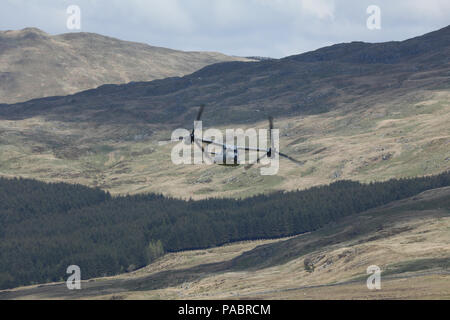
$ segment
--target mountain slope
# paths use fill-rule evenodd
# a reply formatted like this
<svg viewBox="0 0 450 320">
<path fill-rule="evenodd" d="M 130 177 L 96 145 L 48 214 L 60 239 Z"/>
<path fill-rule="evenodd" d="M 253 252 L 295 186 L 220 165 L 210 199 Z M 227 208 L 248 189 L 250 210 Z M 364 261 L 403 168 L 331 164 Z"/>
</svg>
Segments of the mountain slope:
<svg viewBox="0 0 450 320">
<path fill-rule="evenodd" d="M 49 181 L 75 182 L 106 189 L 116 194 L 155 192 L 185 198 L 203 198 L 213 196 L 241 197 L 276 190 L 294 190 L 344 179 L 364 181 L 378 181 L 396 177 L 408 177 L 436 174 L 450 169 L 450 62 L 449 27 L 430 34 L 402 42 L 383 44 L 356 44 L 343 44 L 296 56 L 254 63 L 236 62 L 214 64 L 187 76 L 123 85 L 107 85 L 70 96 L 39 99 L 13 105 L 0 105 L 0 174 L 4 176 L 21 176 Z M 170 139 L 172 129 L 178 127 L 191 128 L 200 103 L 207 103 L 204 115 L 204 127 L 233 128 L 267 128 L 267 114 L 273 115 L 281 132 L 280 143 L 281 150 L 304 162 L 302 167 L 281 160 L 279 175 L 271 177 L 261 177 L 257 166 L 250 170 L 205 166 L 175 166 L 170 159 L 172 145 L 158 142 Z M 396 59 L 389 58 L 394 51 Z"/>
<path fill-rule="evenodd" d="M 185 52 L 151 46 L 143 44 L 124 41 L 91 33 L 71 33 L 53 36 L 34 28 L 28 28 L 18 31 L 0 31 L 0 103 L 11 103 L 49 96 L 65 95 L 97 87 L 104 84 L 114 84 L 127 83 L 133 81 L 145 81 L 189 74 L 207 65 L 219 62 L 228 61 L 248 60 L 211 52 Z"/>
<path fill-rule="evenodd" d="M 81 290 L 68 291 L 64 283 L 28 287 L 0 292 L 0 299 L 215 299 L 449 299 L 450 292 L 450 187 L 427 191 L 411 198 L 393 202 L 357 215 L 350 216 L 316 231 L 287 239 L 238 243 L 218 248 L 169 254 L 152 264 L 138 271 L 114 277 L 83 281 Z M 378 265 L 381 270 L 381 291 L 369 291 L 366 286 L 367 275 L 366 270 L 370 265 Z"/>
<path fill-rule="evenodd" d="M 85 277 L 97 277 L 105 274 L 110 275 L 144 266 L 163 253 L 212 247 L 243 240 L 267 239 L 278 238 L 313 231 L 340 218 L 361 212 L 395 200 L 406 198 L 426 190 L 450 185 L 450 172 L 438 176 L 401 180 L 365 185 L 355 182 L 343 181 L 333 184 L 290 193 L 276 193 L 267 196 L 263 195 L 243 200 L 217 199 L 189 202 L 168 198 L 153 194 L 122 197 L 112 197 L 101 190 L 66 184 L 46 184 L 32 180 L 12 179 L 0 179 L 0 289 L 31 283 L 58 281 L 65 272 L 65 268 L 75 262 L 82 268 Z M 159 248 L 156 254 L 154 248 L 159 242 Z"/>
<path fill-rule="evenodd" d="M 195 107 L 203 103 L 209 105 L 204 117 L 213 125 L 264 119 L 268 112 L 275 116 L 282 115 L 316 114 L 347 106 L 353 110 L 357 104 L 352 103 L 356 98 L 377 96 L 382 99 L 391 95 L 400 95 L 419 89 L 448 89 L 450 85 L 450 43 L 449 38 L 450 26 L 433 33 L 402 42 L 370 44 L 358 43 L 342 44 L 287 58 L 250 63 L 238 62 L 213 64 L 183 78 L 176 77 L 162 80 L 121 85 L 108 85 L 67 97 L 41 99 L 11 106 L 3 106 L 1 114 L 13 118 L 39 115 L 64 120 L 84 120 L 87 113 L 92 121 L 103 123 L 110 121 L 160 123 L 178 125 L 192 122 Z M 64 107 L 64 116 L 58 113 Z"/>
<path fill-rule="evenodd" d="M 337 61 L 351 63 L 376 63 L 389 64 L 406 63 L 410 61 L 419 61 L 425 65 L 437 65 L 441 63 L 448 63 L 450 59 L 448 55 L 448 48 L 450 41 L 450 26 L 438 30 L 427 34 L 403 41 L 394 41 L 383 43 L 374 43 L 354 42 L 334 45 L 316 50 L 302 55 L 293 56 L 288 58 L 297 61 L 309 62 L 320 61 Z"/>
</svg>

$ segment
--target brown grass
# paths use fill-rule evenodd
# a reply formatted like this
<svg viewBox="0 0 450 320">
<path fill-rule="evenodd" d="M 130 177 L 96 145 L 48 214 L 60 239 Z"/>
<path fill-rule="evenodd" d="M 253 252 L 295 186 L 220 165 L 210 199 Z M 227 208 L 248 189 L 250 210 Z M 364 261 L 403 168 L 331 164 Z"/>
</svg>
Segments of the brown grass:
<svg viewBox="0 0 450 320">
<path fill-rule="evenodd" d="M 410 199 L 400 201 L 347 218 L 336 224 L 312 233 L 286 239 L 246 242 L 205 250 L 190 251 L 170 254 L 141 270 L 119 276 L 85 281 L 82 285 L 83 289 L 73 295 L 62 284 L 29 287 L 12 290 L 4 296 L 0 291 L 0 298 L 33 299 L 185 299 L 193 300 L 202 299 L 450 299 L 450 214 L 443 201 L 450 196 L 450 188 L 429 191 Z M 367 268 L 372 265 L 378 265 L 382 271 L 382 290 L 372 292 L 366 288 Z M 265 256 L 260 260 L 258 253 L 262 245 L 270 249 L 275 255 Z M 254 263 L 238 270 L 236 266 L 242 265 L 242 261 L 252 256 Z M 315 249 L 302 254 L 304 245 L 315 244 Z M 285 253 L 291 258 L 283 262 L 274 256 Z M 313 270 L 305 269 L 305 259 L 314 266 Z M 165 285 L 175 278 L 180 279 L 175 285 Z M 153 289 L 144 289 L 149 284 Z M 261 262 L 268 266 L 261 267 Z"/>
<path fill-rule="evenodd" d="M 306 163 L 302 167 L 281 159 L 279 175 L 274 177 L 261 177 L 258 166 L 248 171 L 243 168 L 226 168 L 218 166 L 174 166 L 169 159 L 172 145 L 158 142 L 170 137 L 170 133 L 151 127 L 147 128 L 155 132 L 152 136 L 138 140 L 134 139 L 137 132 L 131 126 L 92 125 L 88 123 L 67 123 L 34 118 L 17 121 L 0 121 L 0 175 L 29 177 L 47 181 L 60 181 L 100 187 L 116 194 L 155 192 L 177 197 L 199 199 L 209 197 L 240 197 L 278 190 L 302 189 L 343 179 L 349 179 L 367 182 L 385 180 L 396 177 L 407 177 L 436 174 L 450 169 L 450 103 L 450 95 L 447 91 L 435 92 L 426 91 L 419 94 L 421 99 L 406 103 L 417 96 L 392 98 L 390 103 L 381 105 L 375 104 L 369 109 L 351 112 L 340 110 L 319 115 L 282 119 L 276 119 L 276 125 L 281 131 L 281 150 Z M 250 126 L 265 128 L 267 123 L 261 122 Z"/>
</svg>

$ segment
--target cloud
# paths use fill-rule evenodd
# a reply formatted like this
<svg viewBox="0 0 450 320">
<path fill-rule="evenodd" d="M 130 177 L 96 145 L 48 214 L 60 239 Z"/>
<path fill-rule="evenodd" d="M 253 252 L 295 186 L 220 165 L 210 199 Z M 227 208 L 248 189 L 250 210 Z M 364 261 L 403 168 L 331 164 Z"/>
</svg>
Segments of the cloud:
<svg viewBox="0 0 450 320">
<path fill-rule="evenodd" d="M 79 5 L 82 13 L 82 31 L 93 32 L 115 37 L 126 40 L 143 42 L 153 45 L 185 50 L 221 51 L 228 54 L 245 56 L 254 55 L 278 57 L 299 53 L 331 44 L 356 40 L 372 42 L 401 40 L 438 29 L 447 25 L 450 17 L 450 0 L 399 0 L 395 1 L 385 0 L 126 0 L 2 0 L 0 4 L 0 29 L 18 29 L 33 26 L 53 34 L 69 32 L 66 28 L 66 8 L 70 5 Z M 373 4 L 380 6 L 382 17 L 382 30 L 371 31 L 366 28 L 367 7 Z"/>
<path fill-rule="evenodd" d="M 334 12 L 335 8 L 334 5 L 334 1 L 320 0 L 303 0 L 301 1 L 302 9 L 305 10 L 305 11 L 314 15 L 319 19 L 332 18 L 334 17 Z"/>
</svg>

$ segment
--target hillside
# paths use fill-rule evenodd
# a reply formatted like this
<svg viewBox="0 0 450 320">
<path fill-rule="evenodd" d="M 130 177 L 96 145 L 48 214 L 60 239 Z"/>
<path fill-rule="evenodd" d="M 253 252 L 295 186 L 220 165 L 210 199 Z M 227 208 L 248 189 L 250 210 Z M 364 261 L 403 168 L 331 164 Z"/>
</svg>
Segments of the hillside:
<svg viewBox="0 0 450 320">
<path fill-rule="evenodd" d="M 134 196 L 112 197 L 103 191 L 78 185 L 48 184 L 32 180 L 14 179 L 0 179 L 0 289 L 27 284 L 57 281 L 64 276 L 66 267 L 76 262 L 83 270 L 84 277 L 89 278 L 105 275 L 113 275 L 145 266 L 166 252 L 209 248 L 238 241 L 279 238 L 313 231 L 330 223 L 337 222 L 341 219 L 390 202 L 412 196 L 424 191 L 450 185 L 450 172 L 436 176 L 366 184 L 344 181 L 300 191 L 257 196 L 241 200 L 213 199 L 198 201 L 184 201 L 151 194 Z"/>
<path fill-rule="evenodd" d="M 169 254 L 143 269 L 120 276 L 83 281 L 81 291 L 70 291 L 61 283 L 20 288 L 0 292 L 0 299 L 157 299 L 382 299 L 448 299 L 450 295 L 450 189 L 446 187 L 427 191 L 411 198 L 393 202 L 356 215 L 346 217 L 319 230 L 288 239 L 245 242 L 210 249 Z M 382 291 L 369 291 L 366 286 L 367 275 L 366 270 L 369 265 L 378 265 L 382 271 Z"/>
<path fill-rule="evenodd" d="M 27 28 L 22 30 L 12 31 L 0 31 L 0 103 L 12 103 L 50 96 L 60 96 L 98 87 L 104 84 L 120 84 L 135 81 L 147 81 L 189 74 L 213 63 L 228 61 L 245 61 L 249 59 L 233 57 L 213 52 L 186 52 L 151 46 L 143 44 L 124 41 L 91 33 L 71 33 L 52 36 L 36 28 Z"/>
<path fill-rule="evenodd" d="M 396 177 L 410 177 L 440 173 L 450 169 L 450 43 L 449 38 L 450 27 L 406 41 L 373 44 L 363 43 L 339 44 L 312 52 L 277 60 L 265 60 L 257 63 L 233 62 L 214 64 L 187 76 L 121 85 L 107 85 L 70 96 L 45 98 L 12 105 L 0 105 L 0 176 L 20 176 L 48 181 L 61 181 L 99 187 L 115 194 L 157 192 L 176 197 L 201 199 L 214 196 L 241 197 L 276 190 L 295 190 L 345 179 L 364 181 L 382 181 Z M 235 128 L 267 128 L 267 114 L 275 116 L 275 126 L 281 130 L 281 150 L 305 163 L 301 167 L 282 160 L 279 175 L 263 178 L 256 167 L 252 169 L 199 166 L 174 166 L 170 160 L 171 145 L 163 142 L 170 139 L 171 130 L 181 126 L 189 129 L 201 103 L 207 104 L 204 116 L 204 127 Z"/>
<path fill-rule="evenodd" d="M 238 62 L 220 63 L 208 66 L 190 75 L 148 82 L 133 83 L 122 85 L 107 85 L 71 96 L 42 99 L 2 107 L 1 115 L 14 119 L 33 116 L 39 116 L 67 121 L 86 121 L 88 115 L 90 121 L 97 123 L 123 123 L 127 122 L 161 124 L 173 126 L 191 124 L 195 108 L 202 103 L 209 105 L 204 117 L 211 125 L 248 122 L 265 119 L 268 113 L 278 116 L 317 114 L 346 107 L 353 112 L 371 106 L 366 99 L 375 97 L 382 103 L 394 95 L 401 96 L 416 90 L 447 90 L 450 85 L 449 71 L 450 67 L 450 25 L 436 32 L 402 42 L 370 44 L 366 43 L 351 43 L 335 45 L 312 52 L 276 60 L 269 60 L 256 63 Z M 359 100 L 366 97 L 364 105 Z"/>
</svg>

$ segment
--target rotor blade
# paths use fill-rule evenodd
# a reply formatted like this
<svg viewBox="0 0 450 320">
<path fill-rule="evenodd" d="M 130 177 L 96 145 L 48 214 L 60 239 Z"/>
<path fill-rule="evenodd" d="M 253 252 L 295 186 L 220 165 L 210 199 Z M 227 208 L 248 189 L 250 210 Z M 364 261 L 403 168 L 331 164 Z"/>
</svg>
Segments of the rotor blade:
<svg viewBox="0 0 450 320">
<path fill-rule="evenodd" d="M 205 107 L 205 105 L 203 104 L 201 105 L 199 110 L 195 121 L 200 121 L 201 118 Z M 196 129 L 194 125 L 194 129 L 193 127 L 191 134 L 191 137 L 194 137 L 195 135 L 195 129 Z"/>
<path fill-rule="evenodd" d="M 210 155 L 205 152 L 205 150 L 203 146 L 204 145 L 202 145 L 197 141 L 199 140 L 195 140 L 195 144 L 202 150 L 203 155 L 204 155 L 209 159 L 211 159 Z"/>
<path fill-rule="evenodd" d="M 195 144 L 201 149 L 204 154 L 205 152 L 205 150 L 203 146 L 196 140 L 195 139 Z"/>
<path fill-rule="evenodd" d="M 268 149 L 255 148 L 249 147 L 235 146 L 233 147 L 239 150 L 249 151 L 262 152 L 267 152 L 270 150 Z"/>
<path fill-rule="evenodd" d="M 267 157 L 267 153 L 266 153 L 262 156 L 257 158 L 256 162 L 248 164 L 249 165 L 245 166 L 245 170 L 248 170 L 252 168 L 255 164 L 260 163 L 260 161 L 266 157 Z"/>
<path fill-rule="evenodd" d="M 196 121 L 200 121 L 203 113 L 204 111 L 205 106 L 203 103 L 200 107 L 199 111 L 197 115 Z"/>
<path fill-rule="evenodd" d="M 234 149 L 247 151 L 264 152 L 266 153 L 269 152 L 269 149 L 265 149 L 248 147 L 239 146 L 233 145 L 229 145 L 210 140 L 195 138 L 195 140 L 209 145 L 214 145 L 222 147 L 227 149 L 234 150 Z"/>
<path fill-rule="evenodd" d="M 210 145 L 210 144 L 222 147 L 230 148 L 230 147 L 222 143 L 220 143 L 210 140 L 195 138 L 195 142 L 196 141 Z"/>
<path fill-rule="evenodd" d="M 195 117 L 195 121 L 200 121 L 200 120 L 202 117 L 203 111 L 205 110 L 205 106 L 203 103 L 200 107 L 200 110 L 198 110 L 197 117 L 196 119 Z M 191 138 L 195 137 L 195 125 L 194 128 L 192 128 Z"/>
<path fill-rule="evenodd" d="M 189 136 L 184 136 L 186 137 L 179 136 L 181 137 L 177 137 L 179 138 L 173 140 L 169 140 L 159 141 L 158 144 L 161 145 L 177 142 L 183 141 L 185 139 L 189 138 Z"/>
<path fill-rule="evenodd" d="M 306 162 L 304 161 L 300 161 L 295 159 L 288 155 L 278 152 L 277 152 L 280 156 L 285 158 L 299 165 L 302 165 Z"/>
<path fill-rule="evenodd" d="M 269 135 L 269 144 L 271 149 L 274 149 L 273 140 L 273 132 L 274 126 L 273 117 L 271 116 L 269 116 L 269 130 L 270 128 Z"/>
</svg>

